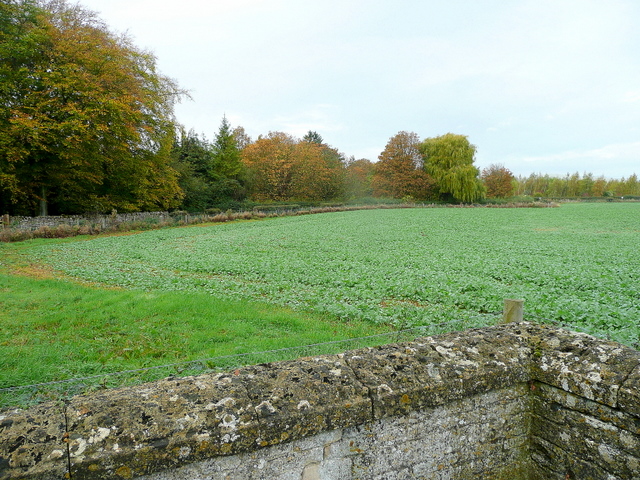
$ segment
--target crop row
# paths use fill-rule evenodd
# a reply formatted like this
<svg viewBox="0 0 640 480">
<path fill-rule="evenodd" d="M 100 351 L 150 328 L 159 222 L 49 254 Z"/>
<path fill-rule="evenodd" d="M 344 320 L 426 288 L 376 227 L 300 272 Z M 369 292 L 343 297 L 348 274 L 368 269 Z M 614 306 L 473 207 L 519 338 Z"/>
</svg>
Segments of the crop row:
<svg viewBox="0 0 640 480">
<path fill-rule="evenodd" d="M 640 249 L 640 204 L 573 204 L 554 209 L 415 209 L 344 212 L 210 226 L 157 230 L 129 236 L 99 238 L 88 241 L 40 245 L 29 250 L 38 262 L 48 264 L 67 275 L 86 281 L 105 285 L 152 290 L 200 290 L 219 296 L 256 299 L 330 314 L 345 320 L 360 319 L 406 327 L 462 319 L 468 326 L 494 322 L 505 298 L 524 298 L 529 320 L 561 322 L 634 345 L 639 341 L 640 297 Z"/>
</svg>

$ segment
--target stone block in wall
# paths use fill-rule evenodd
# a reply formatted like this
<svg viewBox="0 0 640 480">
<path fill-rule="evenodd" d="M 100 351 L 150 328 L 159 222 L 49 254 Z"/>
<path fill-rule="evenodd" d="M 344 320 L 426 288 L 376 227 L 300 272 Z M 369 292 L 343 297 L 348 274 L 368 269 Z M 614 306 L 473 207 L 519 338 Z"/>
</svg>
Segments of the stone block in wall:
<svg viewBox="0 0 640 480">
<path fill-rule="evenodd" d="M 303 358 L 296 360 L 246 367 L 239 370 L 249 397 L 260 423 L 260 436 L 257 446 L 264 446 L 294 440 L 325 431 L 359 424 L 371 419 L 371 404 L 367 388 L 362 385 L 352 370 L 346 363 L 343 355 Z"/>
<path fill-rule="evenodd" d="M 418 409 L 440 405 L 450 401 L 524 382 L 530 379 L 529 359 L 532 354 L 526 339 L 516 326 L 467 331 L 422 338 L 413 342 L 369 348 L 365 351 L 348 352 L 344 357 L 358 377 L 371 390 L 376 418 L 404 413 Z"/>
<path fill-rule="evenodd" d="M 26 410 L 18 409 L 11 409 L 0 412 L 0 479 L 28 478 L 34 480 L 58 480 L 64 478 L 68 471 L 66 423 L 62 403 L 46 403 Z"/>
<path fill-rule="evenodd" d="M 611 478 L 640 478 L 640 424 L 635 417 L 625 412 L 593 401 L 545 384 L 535 383 L 533 388 L 531 429 L 532 447 L 539 460 L 544 455 L 550 455 L 550 459 L 540 462 L 554 465 L 555 471 L 564 471 L 572 478 L 588 479 Z M 603 472 L 611 477 L 604 476 Z"/>
<path fill-rule="evenodd" d="M 640 364 L 631 374 L 630 374 L 621 387 L 618 396 L 618 406 L 628 412 L 639 418 L 640 418 Z M 639 423 L 639 430 L 640 428 L 640 420 Z"/>
<path fill-rule="evenodd" d="M 410 479 L 507 479 L 511 480 L 528 478 L 525 471 L 529 468 L 528 457 L 528 427 L 522 420 L 526 417 L 529 406 L 527 384 L 519 384 L 453 401 L 437 406 L 397 416 L 389 416 L 347 431 L 343 435 L 348 451 L 343 452 L 344 457 L 350 454 L 353 465 L 353 476 L 348 478 L 383 479 L 405 478 Z"/>
<path fill-rule="evenodd" d="M 240 376 L 230 373 L 163 380 L 149 384 L 101 392 L 74 398 L 67 409 L 70 449 L 71 472 L 73 480 L 82 479 L 131 478 L 160 469 L 218 455 L 225 455 L 254 448 L 259 434 L 259 422 Z"/>
<path fill-rule="evenodd" d="M 639 366 L 639 357 L 636 351 L 614 342 L 605 341 L 585 334 L 541 326 L 537 335 L 533 334 L 530 340 L 534 352 L 533 377 L 541 382 L 556 386 L 564 390 L 594 401 L 613 407 L 617 406 L 619 389 L 632 371 Z"/>
</svg>

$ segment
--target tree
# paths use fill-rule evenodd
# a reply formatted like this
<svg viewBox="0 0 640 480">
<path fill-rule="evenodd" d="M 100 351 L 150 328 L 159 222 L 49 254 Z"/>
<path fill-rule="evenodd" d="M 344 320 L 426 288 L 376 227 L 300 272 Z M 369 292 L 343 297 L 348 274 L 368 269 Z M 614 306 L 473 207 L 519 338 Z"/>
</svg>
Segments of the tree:
<svg viewBox="0 0 640 480">
<path fill-rule="evenodd" d="M 595 181 L 592 173 L 585 173 L 582 178 L 579 182 L 579 191 L 581 196 L 586 197 L 590 197 L 594 196 L 594 189 Z"/>
<path fill-rule="evenodd" d="M 251 137 L 247 134 L 246 134 L 245 130 L 242 126 L 238 126 L 233 129 L 233 135 L 235 139 L 237 147 L 241 151 L 247 146 L 252 143 Z"/>
<path fill-rule="evenodd" d="M 248 186 L 250 194 L 253 198 L 261 200 L 286 200 L 290 198 L 290 192 L 293 173 L 293 148 L 296 142 L 294 138 L 284 132 L 270 132 L 266 137 L 259 137 L 257 141 L 247 146 L 242 152 L 241 158 L 247 170 Z"/>
<path fill-rule="evenodd" d="M 605 177 L 603 176 L 599 176 L 594 182 L 593 186 L 592 191 L 593 196 L 600 197 L 604 196 L 605 194 L 606 189 L 607 185 L 607 181 Z"/>
<path fill-rule="evenodd" d="M 345 181 L 345 193 L 347 197 L 351 199 L 373 196 L 372 183 L 372 179 L 375 169 L 375 164 L 367 159 L 360 159 L 356 160 L 352 157 L 346 164 Z"/>
<path fill-rule="evenodd" d="M 389 140 L 384 150 L 379 156 L 371 182 L 374 196 L 382 197 L 401 198 L 410 197 L 416 199 L 428 199 L 432 192 L 432 181 L 430 177 L 423 169 L 423 160 L 418 148 L 420 141 L 418 135 L 412 132 L 401 131 Z"/>
<path fill-rule="evenodd" d="M 493 164 L 482 170 L 481 178 L 486 189 L 486 195 L 490 198 L 505 198 L 513 196 L 514 186 L 514 177 L 511 171 L 500 164 Z"/>
<path fill-rule="evenodd" d="M 314 131 L 309 130 L 303 137 L 303 141 L 314 143 L 320 145 L 324 144 L 324 141 L 321 135 Z"/>
<path fill-rule="evenodd" d="M 49 206 L 60 213 L 168 208 L 178 204 L 181 196 L 177 173 L 171 166 L 171 147 L 175 126 L 173 106 L 183 93 L 173 81 L 157 73 L 154 56 L 133 46 L 128 37 L 113 34 L 93 13 L 61 0 L 37 2 L 29 0 L 8 0 L 0 4 L 0 206 L 11 212 L 34 213 L 39 203 L 41 213 L 46 213 Z"/>
<path fill-rule="evenodd" d="M 425 171 L 432 176 L 435 182 L 441 199 L 469 203 L 484 197 L 483 187 L 478 178 L 479 170 L 473 165 L 476 147 L 469 142 L 466 136 L 448 133 L 438 137 L 428 138 L 419 145 L 419 149 L 423 157 Z"/>
<path fill-rule="evenodd" d="M 344 169 L 343 156 L 335 149 L 325 144 L 321 144 L 304 140 L 296 143 L 293 154 L 295 159 L 294 174 L 292 181 L 292 197 L 296 199 L 312 200 L 314 201 L 335 199 L 344 195 Z"/>
<path fill-rule="evenodd" d="M 207 176 L 212 167 L 212 160 L 211 147 L 205 138 L 200 138 L 192 129 L 187 133 L 184 129 L 180 129 L 174 141 L 172 151 L 173 167 L 179 174 L 179 185 L 184 194 L 180 208 L 189 211 L 202 211 L 211 206 L 212 190 Z"/>
<path fill-rule="evenodd" d="M 173 154 L 174 158 L 177 162 L 189 164 L 193 173 L 206 178 L 212 169 L 213 162 L 211 145 L 204 136 L 200 137 L 193 129 L 187 132 L 183 128 L 179 128 L 173 144 Z"/>
<path fill-rule="evenodd" d="M 265 137 L 259 137 L 257 141 L 247 146 L 242 152 L 242 160 L 246 168 L 249 193 L 252 198 L 259 200 L 285 201 L 290 200 L 323 200 L 335 198 L 342 193 L 343 179 L 343 166 L 340 153 L 326 145 L 297 139 L 283 132 L 271 132 Z"/>
<path fill-rule="evenodd" d="M 210 175 L 212 179 L 217 180 L 221 178 L 227 178 L 238 179 L 242 171 L 242 164 L 240 158 L 240 151 L 237 145 L 237 141 L 225 116 L 222 121 L 218 132 L 212 146 L 212 163 Z"/>
<path fill-rule="evenodd" d="M 322 161 L 318 166 L 319 170 L 317 173 L 320 178 L 316 179 L 317 185 L 314 195 L 319 199 L 335 199 L 344 195 L 345 166 L 346 162 L 344 155 L 334 148 L 327 144 L 319 133 L 309 130 L 302 139 L 302 141 L 319 148 L 322 157 Z"/>
<path fill-rule="evenodd" d="M 226 118 L 224 116 L 221 125 L 213 143 L 209 142 L 204 136 L 200 137 L 192 130 L 187 133 L 182 128 L 174 143 L 172 154 L 174 162 L 174 168 L 180 172 L 180 185 L 185 195 L 181 208 L 190 211 L 202 211 L 210 207 L 226 205 L 230 201 L 243 200 L 245 196 L 244 179 L 244 168 L 240 158 L 240 153 L 236 143 L 236 138 Z"/>
<path fill-rule="evenodd" d="M 640 195 L 640 183 L 636 174 L 634 172 L 629 178 L 624 181 L 624 187 L 621 193 L 623 195 L 634 195 L 632 196 Z"/>
<path fill-rule="evenodd" d="M 237 145 L 236 138 L 225 115 L 222 121 L 218 132 L 212 146 L 212 161 L 211 168 L 208 175 L 212 188 L 214 202 L 218 203 L 230 200 L 241 200 L 245 193 L 242 180 L 244 168 L 240 156 L 240 151 Z"/>
</svg>

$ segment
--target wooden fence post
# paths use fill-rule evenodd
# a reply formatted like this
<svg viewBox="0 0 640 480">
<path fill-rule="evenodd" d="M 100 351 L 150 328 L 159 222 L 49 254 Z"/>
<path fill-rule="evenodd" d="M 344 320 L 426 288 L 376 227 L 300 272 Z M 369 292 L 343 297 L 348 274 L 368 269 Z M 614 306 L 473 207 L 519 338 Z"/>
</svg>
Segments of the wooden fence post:
<svg viewBox="0 0 640 480">
<path fill-rule="evenodd" d="M 523 322 L 523 306 L 524 300 L 514 299 L 505 299 L 504 302 L 503 318 L 502 323 Z"/>
</svg>

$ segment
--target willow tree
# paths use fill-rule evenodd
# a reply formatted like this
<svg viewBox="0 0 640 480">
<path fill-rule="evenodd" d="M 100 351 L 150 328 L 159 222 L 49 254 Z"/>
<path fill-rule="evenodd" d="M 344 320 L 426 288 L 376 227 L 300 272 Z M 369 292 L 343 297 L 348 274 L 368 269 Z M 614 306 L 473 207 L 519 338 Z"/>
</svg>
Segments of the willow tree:
<svg viewBox="0 0 640 480">
<path fill-rule="evenodd" d="M 470 203 L 484 197 L 484 188 L 478 177 L 480 172 L 474 165 L 476 147 L 469 142 L 466 136 L 449 133 L 438 137 L 425 139 L 418 147 L 423 158 L 425 171 L 432 177 L 435 182 L 438 193 L 441 199 L 466 203 Z"/>
<path fill-rule="evenodd" d="M 0 173 L 0 207 L 9 211 L 32 214 L 40 204 L 42 214 L 50 204 L 59 214 L 86 211 L 133 210 L 165 208 L 177 205 L 181 192 L 177 182 L 177 174 L 171 166 L 170 153 L 175 127 L 173 108 L 182 93 L 174 82 L 158 73 L 154 56 L 135 47 L 127 36 L 114 34 L 92 12 L 62 0 L 6 0 L 0 3 Z"/>
</svg>

